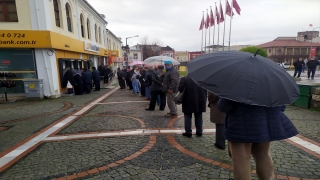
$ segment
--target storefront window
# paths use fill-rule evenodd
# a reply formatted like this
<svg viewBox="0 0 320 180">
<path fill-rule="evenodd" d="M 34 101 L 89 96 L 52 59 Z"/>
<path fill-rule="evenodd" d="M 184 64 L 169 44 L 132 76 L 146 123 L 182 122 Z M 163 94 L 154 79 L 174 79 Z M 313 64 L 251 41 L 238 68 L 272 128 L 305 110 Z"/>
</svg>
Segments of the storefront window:
<svg viewBox="0 0 320 180">
<path fill-rule="evenodd" d="M 0 49 L 0 73 L 6 73 L 6 74 L 10 73 L 16 75 L 12 77 L 0 77 L 0 80 L 5 80 L 3 79 L 14 81 L 16 82 L 17 86 L 5 89 L 4 87 L 0 88 L 0 93 L 4 93 L 5 91 L 9 93 L 24 93 L 23 81 L 21 80 L 28 79 L 35 79 L 37 78 L 35 65 L 34 53 L 32 49 Z"/>
</svg>

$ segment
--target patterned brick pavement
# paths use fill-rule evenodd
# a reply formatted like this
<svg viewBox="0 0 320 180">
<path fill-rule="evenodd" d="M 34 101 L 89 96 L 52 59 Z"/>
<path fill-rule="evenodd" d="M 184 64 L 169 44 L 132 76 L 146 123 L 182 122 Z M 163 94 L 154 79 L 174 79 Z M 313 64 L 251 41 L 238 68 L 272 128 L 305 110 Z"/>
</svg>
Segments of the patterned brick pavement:
<svg viewBox="0 0 320 180">
<path fill-rule="evenodd" d="M 63 97 L 59 99 L 26 104 L 21 103 L 16 107 L 4 104 L 0 104 L 1 114 L 5 110 L 7 115 L 2 116 L 1 121 L 5 122 L 16 119 L 27 118 L 27 120 L 7 123 L 13 127 L 5 131 L 0 131 L 0 180 L 15 179 L 227 179 L 232 177 L 232 163 L 227 151 L 222 151 L 214 148 L 215 131 L 214 126 L 209 120 L 209 112 L 204 114 L 204 136 L 188 138 L 181 136 L 183 129 L 183 115 L 173 119 L 164 118 L 165 112 L 157 110 L 150 112 L 144 110 L 148 105 L 148 101 L 138 95 L 134 95 L 131 91 L 114 88 L 81 96 Z M 320 179 L 320 136 L 319 132 L 320 112 L 293 107 L 288 107 L 285 113 L 290 117 L 300 132 L 299 136 L 289 139 L 272 143 L 271 151 L 275 167 L 276 179 Z M 258 179 L 253 161 L 252 162 L 252 179 Z"/>
</svg>

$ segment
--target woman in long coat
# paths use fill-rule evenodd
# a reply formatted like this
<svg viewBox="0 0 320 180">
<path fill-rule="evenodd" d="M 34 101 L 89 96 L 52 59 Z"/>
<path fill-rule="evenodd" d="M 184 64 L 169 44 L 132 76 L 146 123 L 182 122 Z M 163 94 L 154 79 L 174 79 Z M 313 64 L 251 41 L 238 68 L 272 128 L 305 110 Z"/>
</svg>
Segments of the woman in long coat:
<svg viewBox="0 0 320 180">
<path fill-rule="evenodd" d="M 220 111 L 217 107 L 218 102 L 220 98 L 216 95 L 210 92 L 208 92 L 208 97 L 210 112 L 210 121 L 213 123 L 215 123 L 216 129 L 216 141 L 214 145 L 216 147 L 219 149 L 224 150 L 225 148 L 225 139 L 223 135 L 224 126 L 225 118 L 225 113 Z"/>
<path fill-rule="evenodd" d="M 202 116 L 202 112 L 206 112 L 206 108 L 207 92 L 205 89 L 199 87 L 191 78 L 187 76 L 180 79 L 180 83 L 178 88 L 179 92 L 185 91 L 184 92 L 184 94 L 182 104 L 182 110 L 184 114 L 185 131 L 186 132 L 182 134 L 183 136 L 192 137 L 192 115 L 193 113 L 195 117 L 196 135 L 198 136 L 202 136 L 203 129 L 202 128 L 203 121 Z"/>
<path fill-rule="evenodd" d="M 274 169 L 272 159 L 270 155 L 270 142 L 273 141 L 286 139 L 294 136 L 298 134 L 298 131 L 288 117 L 284 114 L 285 106 L 271 107 L 267 107 L 245 104 L 221 98 L 218 103 L 218 109 L 226 113 L 227 118 L 226 119 L 224 133 L 225 137 L 229 142 L 232 159 L 234 179 L 240 179 L 251 180 L 251 167 L 250 160 L 252 155 L 256 164 L 256 171 L 259 179 L 268 180 L 274 179 Z"/>
</svg>

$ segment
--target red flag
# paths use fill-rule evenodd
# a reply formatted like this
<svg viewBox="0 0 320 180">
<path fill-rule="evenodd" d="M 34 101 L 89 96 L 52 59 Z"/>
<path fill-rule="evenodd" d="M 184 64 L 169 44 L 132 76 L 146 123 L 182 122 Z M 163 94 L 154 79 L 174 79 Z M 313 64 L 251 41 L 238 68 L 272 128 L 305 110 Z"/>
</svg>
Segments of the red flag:
<svg viewBox="0 0 320 180">
<path fill-rule="evenodd" d="M 309 23 L 309 27 L 312 27 L 314 25 L 310 24 Z"/>
<path fill-rule="evenodd" d="M 224 18 L 223 11 L 221 3 L 220 4 L 220 22 L 224 22 Z"/>
<path fill-rule="evenodd" d="M 215 21 L 212 9 L 211 8 L 210 17 L 210 26 L 214 26 L 215 25 Z"/>
<path fill-rule="evenodd" d="M 202 30 L 205 24 L 204 20 L 204 16 L 203 15 L 201 22 L 199 30 Z"/>
<path fill-rule="evenodd" d="M 220 22 L 220 15 L 216 6 L 216 16 L 217 20 L 216 23 L 219 24 Z"/>
<path fill-rule="evenodd" d="M 207 30 L 210 25 L 210 18 L 208 12 L 207 13 L 207 18 L 205 23 L 205 27 Z"/>
<path fill-rule="evenodd" d="M 318 47 L 312 47 L 311 51 L 311 55 L 309 56 L 314 57 L 316 54 L 316 48 Z"/>
<path fill-rule="evenodd" d="M 228 0 L 227 0 L 226 13 L 228 16 L 232 17 L 234 15 L 233 11 L 232 11 L 230 6 L 228 2 Z"/>
<path fill-rule="evenodd" d="M 233 7 L 240 16 L 240 13 L 241 9 L 236 0 L 233 0 Z"/>
<path fill-rule="evenodd" d="M 112 56 L 109 56 L 108 59 L 108 64 L 111 65 L 112 63 Z"/>
</svg>

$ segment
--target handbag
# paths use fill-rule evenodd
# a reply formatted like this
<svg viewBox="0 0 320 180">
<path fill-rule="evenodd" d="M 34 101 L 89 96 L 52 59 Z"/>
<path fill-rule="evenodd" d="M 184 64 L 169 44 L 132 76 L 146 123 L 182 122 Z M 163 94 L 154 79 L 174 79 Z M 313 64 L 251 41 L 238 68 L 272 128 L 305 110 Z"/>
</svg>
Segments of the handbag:
<svg viewBox="0 0 320 180">
<path fill-rule="evenodd" d="M 179 93 L 175 96 L 175 104 L 179 104 L 178 105 L 182 104 L 184 97 L 184 95 L 186 87 L 185 87 L 183 91 Z"/>
</svg>

